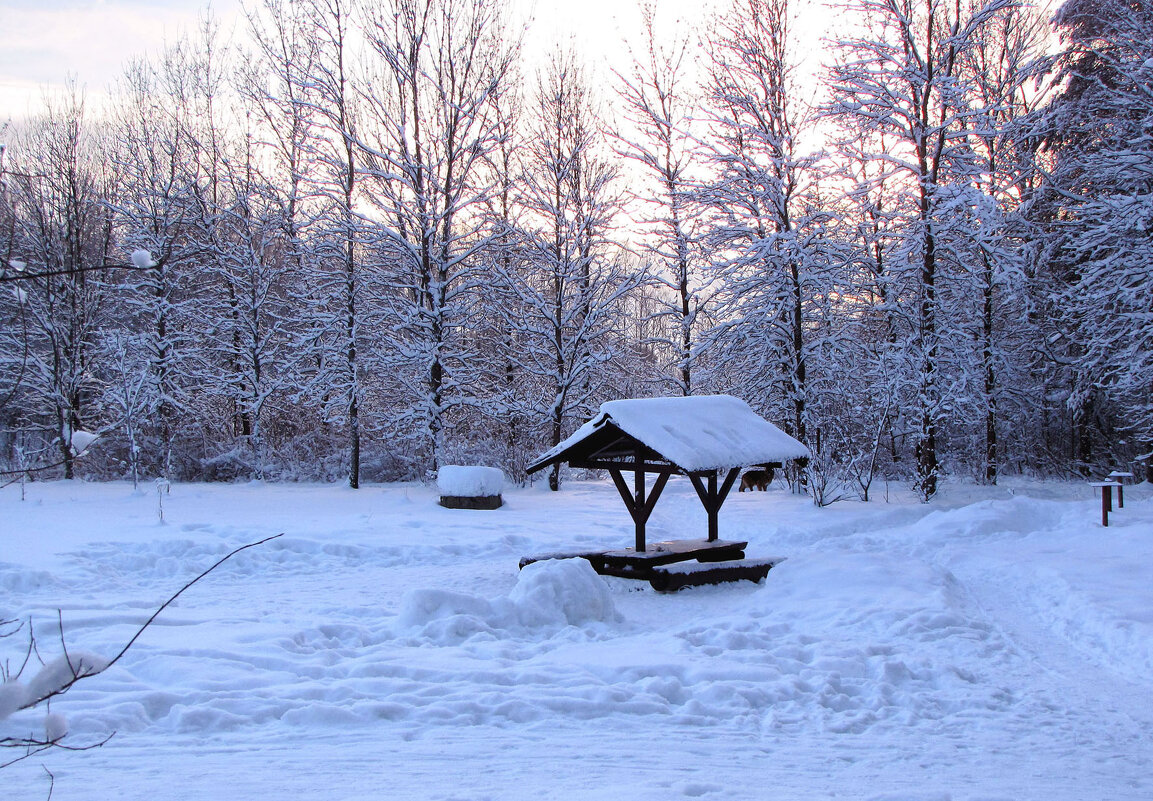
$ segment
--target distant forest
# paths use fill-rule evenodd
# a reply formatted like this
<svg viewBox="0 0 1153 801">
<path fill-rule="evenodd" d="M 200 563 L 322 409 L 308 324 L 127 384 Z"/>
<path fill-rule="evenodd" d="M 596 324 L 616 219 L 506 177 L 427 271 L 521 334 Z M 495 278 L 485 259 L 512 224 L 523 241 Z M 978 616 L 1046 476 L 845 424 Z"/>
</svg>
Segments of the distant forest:
<svg viewBox="0 0 1153 801">
<path fill-rule="evenodd" d="M 500 0 L 264 0 L 249 7 L 249 33 L 225 43 L 210 18 L 155 58 L 128 64 L 107 108 L 91 109 L 76 89 L 48 99 L 37 117 L 6 126 L 0 172 L 0 468 L 4 484 L 17 478 L 390 481 L 425 478 L 441 464 L 489 464 L 522 481 L 526 462 L 570 433 L 609 398 L 731 393 L 810 447 L 815 457 L 793 478 L 821 504 L 899 480 L 930 499 L 946 474 L 991 483 L 1013 473 L 1070 476 L 1147 469 L 1153 436 L 1153 0 L 1068 0 L 1052 18 L 1014 0 L 847 0 L 839 13 L 846 35 L 828 43 L 829 65 L 814 78 L 797 67 L 814 45 L 798 41 L 790 0 L 741 0 L 692 31 L 648 9 L 631 44 L 631 68 L 595 71 L 570 47 L 537 66 L 520 61 L 517 25 Z M 82 457 L 76 431 L 100 436 Z"/>
</svg>

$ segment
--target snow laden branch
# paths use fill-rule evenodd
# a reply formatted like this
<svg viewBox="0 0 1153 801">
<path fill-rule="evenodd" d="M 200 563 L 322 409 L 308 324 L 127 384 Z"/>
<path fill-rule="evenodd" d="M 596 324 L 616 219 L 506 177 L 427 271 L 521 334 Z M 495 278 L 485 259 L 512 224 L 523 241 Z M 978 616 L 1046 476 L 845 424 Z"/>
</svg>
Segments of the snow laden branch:
<svg viewBox="0 0 1153 801">
<path fill-rule="evenodd" d="M 264 544 L 283 535 L 278 534 L 235 548 L 184 585 L 159 606 L 111 660 L 87 651 L 70 650 L 65 639 L 62 613 L 58 611 L 61 655 L 47 662 L 41 659 L 42 667 L 31 680 L 22 683 L 21 678 L 34 656 L 40 660 L 38 645 L 31 620 L 27 624 L 27 643 L 18 668 L 13 672 L 6 661 L 0 665 L 0 721 L 4 721 L 15 713 L 51 703 L 52 699 L 64 694 L 80 681 L 100 674 L 120 661 L 161 613 L 189 589 L 237 554 Z M 62 742 L 68 733 L 67 721 L 63 715 L 49 711 L 44 720 L 43 733 L 0 737 L 0 748 L 17 749 L 19 755 L 0 763 L 0 770 L 52 748 L 74 751 L 83 751 L 101 747 L 111 739 L 115 732 L 95 742 L 75 746 Z M 16 636 L 24 629 L 24 624 L 14 620 L 0 621 L 0 640 Z"/>
</svg>

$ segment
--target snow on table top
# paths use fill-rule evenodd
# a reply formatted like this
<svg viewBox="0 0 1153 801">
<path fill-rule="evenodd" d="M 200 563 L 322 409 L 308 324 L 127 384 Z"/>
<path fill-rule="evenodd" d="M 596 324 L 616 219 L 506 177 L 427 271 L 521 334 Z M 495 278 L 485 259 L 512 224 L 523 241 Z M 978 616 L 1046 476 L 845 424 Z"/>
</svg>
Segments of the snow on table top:
<svg viewBox="0 0 1153 801">
<path fill-rule="evenodd" d="M 442 495 L 453 497 L 484 497 L 497 495 L 502 492 L 505 482 L 504 473 L 495 467 L 444 465 L 438 470 L 437 477 L 438 487 Z"/>
<path fill-rule="evenodd" d="M 609 422 L 659 453 L 666 459 L 686 471 L 722 469 L 802 458 L 810 456 L 807 447 L 758 415 L 743 400 L 727 395 L 615 400 L 602 404 L 598 414 L 563 442 L 540 457 L 535 464 L 550 462 Z"/>
</svg>

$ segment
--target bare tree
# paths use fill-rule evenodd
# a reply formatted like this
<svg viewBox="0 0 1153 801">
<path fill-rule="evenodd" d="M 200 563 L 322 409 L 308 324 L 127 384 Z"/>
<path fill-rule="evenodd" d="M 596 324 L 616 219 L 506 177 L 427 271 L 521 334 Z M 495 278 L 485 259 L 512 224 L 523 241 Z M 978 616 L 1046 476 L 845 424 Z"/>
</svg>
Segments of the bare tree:
<svg viewBox="0 0 1153 801">
<path fill-rule="evenodd" d="M 577 418 L 584 418 L 601 387 L 600 367 L 610 359 L 618 334 L 620 303 L 644 278 L 638 271 L 629 270 L 609 237 L 621 203 L 614 185 L 616 170 L 607 157 L 603 132 L 599 129 L 587 80 L 571 53 L 555 56 L 537 87 L 522 187 L 524 261 L 500 278 L 517 303 L 507 306 L 508 324 L 516 333 L 517 350 L 507 356 L 526 374 L 535 378 L 541 395 L 522 399 L 532 417 L 544 419 L 549 443 L 558 444 Z M 559 490 L 560 476 L 558 467 L 549 473 L 550 489 Z"/>
<path fill-rule="evenodd" d="M 370 195 L 380 214 L 372 226 L 381 258 L 386 323 L 395 338 L 387 361 L 407 385 L 394 421 L 423 441 L 419 450 L 434 471 L 438 466 L 454 411 L 470 403 L 480 371 L 474 343 L 467 336 L 488 281 L 480 271 L 483 253 L 501 232 L 483 211 L 495 192 L 487 172 L 488 157 L 498 149 L 506 132 L 496 107 L 505 92 L 515 49 L 505 36 L 505 19 L 496 0 L 398 0 L 372 17 L 368 38 L 380 71 L 364 90 L 363 105 L 371 120 L 360 140 L 373 186 Z"/>
<path fill-rule="evenodd" d="M 689 31 L 680 32 L 669 44 L 661 44 L 655 6 L 642 7 L 643 51 L 634 57 L 630 73 L 618 75 L 620 92 L 636 134 L 621 138 L 620 151 L 639 165 L 646 182 L 645 191 L 633 193 L 644 209 L 641 220 L 648 229 L 644 247 L 657 266 L 651 275 L 662 289 L 653 296 L 660 305 L 654 315 L 671 333 L 648 338 L 673 354 L 673 386 L 680 395 L 693 395 L 693 375 L 700 349 L 699 337 L 710 299 L 701 241 L 701 208 L 697 191 L 704 164 L 692 125 L 697 102 L 689 83 L 692 68 Z"/>
</svg>

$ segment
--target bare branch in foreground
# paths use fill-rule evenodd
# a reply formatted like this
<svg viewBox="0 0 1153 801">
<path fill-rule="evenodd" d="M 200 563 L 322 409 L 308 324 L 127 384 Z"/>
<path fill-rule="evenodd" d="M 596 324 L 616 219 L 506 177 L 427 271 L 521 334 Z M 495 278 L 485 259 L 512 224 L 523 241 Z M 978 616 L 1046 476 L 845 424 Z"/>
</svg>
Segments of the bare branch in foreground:
<svg viewBox="0 0 1153 801">
<path fill-rule="evenodd" d="M 52 663 L 45 663 L 42 672 L 49 671 L 45 689 L 37 690 L 32 697 L 9 708 L 10 712 L 30 709 L 65 693 L 80 680 L 100 674 L 119 661 L 163 611 L 189 589 L 235 555 L 283 536 L 281 533 L 238 547 L 224 556 L 184 585 L 157 608 L 113 658 L 107 661 L 89 654 L 70 655 L 65 638 L 62 612 L 58 611 L 63 657 Z M 23 748 L 25 753 L 0 765 L 2 769 L 52 748 L 57 748 L 69 751 L 83 751 L 101 747 L 115 735 L 114 731 L 99 742 L 81 746 L 66 745 L 61 742 L 67 735 L 66 723 L 60 718 L 60 729 L 54 732 L 50 725 L 42 738 L 31 734 L 26 737 L 0 737 L 0 748 Z M 32 653 L 38 653 L 31 621 L 29 621 L 28 647 L 19 670 L 12 674 L 4 665 L 3 678 L 5 683 L 13 682 L 21 676 L 28 664 Z M 0 638 L 12 636 L 22 630 L 23 624 L 6 620 L 0 622 L 0 626 L 16 625 L 11 631 L 0 632 Z M 63 672 L 60 679 L 53 682 L 50 671 L 55 667 Z M 6 716 L 5 710 L 0 707 L 0 719 Z"/>
</svg>

